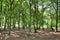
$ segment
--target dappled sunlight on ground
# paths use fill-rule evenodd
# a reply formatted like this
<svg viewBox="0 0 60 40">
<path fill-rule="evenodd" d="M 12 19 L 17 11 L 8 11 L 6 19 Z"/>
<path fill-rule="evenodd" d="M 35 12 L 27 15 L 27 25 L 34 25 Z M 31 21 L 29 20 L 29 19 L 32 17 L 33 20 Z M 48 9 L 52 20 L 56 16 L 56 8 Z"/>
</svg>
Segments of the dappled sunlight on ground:
<svg viewBox="0 0 60 40">
<path fill-rule="evenodd" d="M 21 29 L 19 30 L 15 30 L 11 31 L 11 33 L 12 34 L 8 35 L 9 31 L 2 31 L 2 33 L 0 33 L 0 40 L 60 40 L 60 32 L 48 32 L 40 30 L 36 30 L 38 31 L 38 33 L 30 32 L 28 32 L 28 29 Z M 33 29 L 32 31 L 34 31 Z"/>
</svg>

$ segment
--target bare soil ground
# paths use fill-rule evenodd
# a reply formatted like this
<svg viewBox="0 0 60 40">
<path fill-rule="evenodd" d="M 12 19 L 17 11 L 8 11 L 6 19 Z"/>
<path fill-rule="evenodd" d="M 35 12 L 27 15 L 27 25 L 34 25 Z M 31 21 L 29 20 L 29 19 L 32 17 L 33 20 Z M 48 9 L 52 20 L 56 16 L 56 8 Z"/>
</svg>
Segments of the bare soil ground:
<svg viewBox="0 0 60 40">
<path fill-rule="evenodd" d="M 10 33 L 11 31 L 10 35 L 8 35 L 9 31 L 5 30 L 7 31 L 2 30 L 1 32 L 0 30 L 0 40 L 60 40 L 60 32 L 51 32 L 47 30 L 48 31 L 44 30 L 46 31 L 38 30 L 37 29 L 38 33 L 34 33 L 34 30 L 31 31 L 33 32 L 29 32 L 28 29 L 21 29 L 19 30 L 11 30 Z"/>
</svg>

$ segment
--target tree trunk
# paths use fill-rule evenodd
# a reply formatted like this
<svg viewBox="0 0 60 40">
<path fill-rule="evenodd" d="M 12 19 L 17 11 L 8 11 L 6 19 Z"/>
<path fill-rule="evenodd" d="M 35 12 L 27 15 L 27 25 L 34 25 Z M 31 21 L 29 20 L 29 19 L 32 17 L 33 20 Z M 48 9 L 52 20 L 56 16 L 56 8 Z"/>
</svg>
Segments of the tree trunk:
<svg viewBox="0 0 60 40">
<path fill-rule="evenodd" d="M 56 5 L 57 5 L 56 14 L 56 31 L 58 31 L 58 0 L 57 0 Z"/>
</svg>

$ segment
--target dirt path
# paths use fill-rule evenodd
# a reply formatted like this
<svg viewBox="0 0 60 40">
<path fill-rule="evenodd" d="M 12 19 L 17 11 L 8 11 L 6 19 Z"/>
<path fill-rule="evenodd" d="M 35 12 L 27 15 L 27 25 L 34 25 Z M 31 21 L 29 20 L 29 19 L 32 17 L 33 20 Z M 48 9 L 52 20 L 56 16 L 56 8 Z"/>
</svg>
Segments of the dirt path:
<svg viewBox="0 0 60 40">
<path fill-rule="evenodd" d="M 0 32 L 0 40 L 60 40 L 60 33 L 58 32 L 48 32 L 42 31 L 38 31 L 38 33 L 36 33 L 30 32 L 30 33 L 26 30 L 19 30 L 21 31 L 15 30 L 16 31 L 11 31 L 11 34 L 10 35 L 6 34 L 9 32 L 7 31 L 2 32 L 2 35 Z"/>
</svg>

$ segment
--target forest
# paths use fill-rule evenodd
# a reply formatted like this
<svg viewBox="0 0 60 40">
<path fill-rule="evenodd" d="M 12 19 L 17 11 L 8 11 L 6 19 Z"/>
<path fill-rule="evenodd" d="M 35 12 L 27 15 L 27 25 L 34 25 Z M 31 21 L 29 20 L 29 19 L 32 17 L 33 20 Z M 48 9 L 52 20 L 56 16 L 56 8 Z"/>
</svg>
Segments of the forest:
<svg viewBox="0 0 60 40">
<path fill-rule="evenodd" d="M 0 0 L 0 40 L 60 40 L 59 36 L 60 38 L 60 13 L 59 15 L 60 11 L 60 0 Z"/>
</svg>

